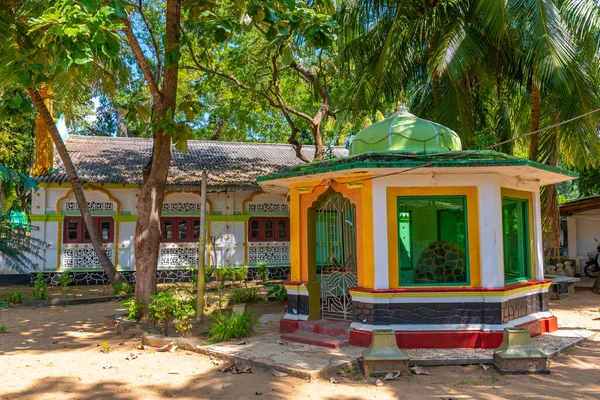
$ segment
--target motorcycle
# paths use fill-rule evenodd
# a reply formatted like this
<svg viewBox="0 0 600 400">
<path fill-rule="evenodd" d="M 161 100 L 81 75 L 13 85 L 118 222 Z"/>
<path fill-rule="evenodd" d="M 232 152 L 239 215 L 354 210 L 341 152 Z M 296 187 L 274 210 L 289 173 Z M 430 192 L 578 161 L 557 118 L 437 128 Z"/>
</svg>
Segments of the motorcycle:
<svg viewBox="0 0 600 400">
<path fill-rule="evenodd" d="M 593 238 L 598 244 L 596 252 L 592 252 L 588 253 L 589 261 L 587 261 L 585 266 L 584 271 L 587 276 L 591 278 L 597 278 L 600 273 L 599 256 L 600 258 L 600 243 L 597 238 Z"/>
</svg>

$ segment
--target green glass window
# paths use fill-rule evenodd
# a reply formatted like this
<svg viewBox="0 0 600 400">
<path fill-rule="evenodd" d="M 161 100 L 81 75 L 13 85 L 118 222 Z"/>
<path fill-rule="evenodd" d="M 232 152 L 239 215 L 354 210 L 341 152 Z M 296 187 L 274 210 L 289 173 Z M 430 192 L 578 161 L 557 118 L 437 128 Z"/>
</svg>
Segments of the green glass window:
<svg viewBox="0 0 600 400">
<path fill-rule="evenodd" d="M 503 233 L 504 261 L 505 283 L 529 279 L 530 275 L 530 261 L 529 238 L 528 213 L 528 200 L 522 199 L 504 197 L 502 205 Z"/>
<path fill-rule="evenodd" d="M 397 201 L 398 209 L 399 282 L 400 286 L 421 285 L 465 285 L 469 283 L 468 258 L 467 215 L 466 196 L 430 196 L 428 197 L 398 197 Z"/>
</svg>

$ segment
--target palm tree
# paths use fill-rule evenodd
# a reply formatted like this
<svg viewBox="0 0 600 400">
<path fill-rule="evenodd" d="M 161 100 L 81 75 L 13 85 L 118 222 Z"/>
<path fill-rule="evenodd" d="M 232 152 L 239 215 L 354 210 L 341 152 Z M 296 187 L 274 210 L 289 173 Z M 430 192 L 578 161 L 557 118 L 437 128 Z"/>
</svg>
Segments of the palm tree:
<svg viewBox="0 0 600 400">
<path fill-rule="evenodd" d="M 44 242 L 38 239 L 31 237 L 28 227 L 20 226 L 11 226 L 9 219 L 2 214 L 0 206 L 0 263 L 11 269 L 19 273 L 25 273 L 29 271 L 34 267 L 32 259 L 39 258 L 38 253 L 42 248 Z M 17 185 L 23 185 L 26 190 L 38 190 L 36 182 L 26 175 L 0 164 L 0 191 L 3 186 L 8 186 L 13 187 Z"/>
<path fill-rule="evenodd" d="M 342 26 L 342 54 L 353 79 L 354 88 L 350 101 L 373 107 L 384 101 L 392 101 L 400 92 L 409 97 L 413 111 L 459 131 L 465 148 L 477 147 L 478 139 L 489 134 L 491 144 L 600 108 L 600 99 L 597 93 L 600 77 L 597 70 L 600 23 L 600 10 L 594 2 L 583 0 L 403 0 L 344 0 L 339 19 Z M 524 144 L 530 159 L 554 165 L 581 168 L 597 165 L 600 148 L 596 127 L 600 119 L 596 114 L 550 131 L 534 135 Z M 545 231 L 550 233 L 550 247 L 558 247 L 558 209 L 556 205 L 556 189 L 550 186 L 542 192 Z M 499 150 L 512 152 L 511 145 Z"/>
</svg>

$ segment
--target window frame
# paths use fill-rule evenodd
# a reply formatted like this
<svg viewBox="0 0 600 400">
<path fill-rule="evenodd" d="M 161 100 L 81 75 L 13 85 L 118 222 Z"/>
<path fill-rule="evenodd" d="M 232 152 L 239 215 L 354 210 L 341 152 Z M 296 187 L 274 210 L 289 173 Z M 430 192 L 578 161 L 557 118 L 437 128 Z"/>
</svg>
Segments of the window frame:
<svg viewBox="0 0 600 400">
<path fill-rule="evenodd" d="M 66 216 L 63 223 L 63 243 L 70 244 L 78 244 L 85 243 L 83 244 L 91 243 L 91 239 L 86 239 L 85 234 L 87 230 L 82 216 Z M 113 216 L 93 216 L 92 218 L 97 232 L 100 236 L 101 243 L 114 243 L 115 237 L 115 228 Z M 109 237 L 108 239 L 102 239 L 101 234 L 101 224 L 102 220 L 108 220 L 110 224 Z M 76 221 L 78 225 L 76 230 L 77 234 L 77 238 L 74 240 L 68 238 L 69 229 L 68 228 L 69 221 Z"/>
<path fill-rule="evenodd" d="M 440 195 L 404 195 L 396 196 L 396 215 L 395 222 L 397 227 L 397 233 L 396 244 L 398 253 L 396 266 L 398 275 L 397 283 L 399 288 L 406 287 L 462 287 L 471 285 L 471 271 L 470 248 L 469 225 L 468 194 L 454 194 L 446 195 L 442 194 Z M 404 199 L 427 199 L 431 200 L 448 199 L 461 199 L 463 204 L 464 211 L 463 216 L 465 231 L 465 241 L 464 245 L 465 257 L 465 281 L 452 283 L 416 283 L 414 282 L 410 283 L 402 282 L 402 269 L 400 252 L 401 238 L 399 227 L 400 223 L 400 212 L 410 212 L 411 216 L 410 220 L 413 221 L 412 214 L 412 210 L 401 209 L 401 201 Z M 411 259 L 413 262 L 414 252 L 414 227 L 412 222 L 409 226 L 410 232 Z M 436 229 L 436 241 L 439 241 L 439 210 L 436 211 L 437 225 Z M 415 267 L 411 265 L 413 272 Z"/>
<path fill-rule="evenodd" d="M 198 242 L 199 238 L 194 238 L 194 222 L 196 221 L 200 222 L 200 217 L 180 216 L 162 216 L 160 220 L 161 243 L 194 243 Z M 173 227 L 173 237 L 168 239 L 163 237 L 164 233 L 163 228 L 165 221 L 170 221 Z M 179 228 L 179 221 L 186 221 L 186 239 L 180 239 L 179 236 L 180 231 Z"/>
<path fill-rule="evenodd" d="M 275 217 L 261 216 L 259 217 L 251 217 L 248 221 L 247 233 L 249 242 L 290 242 L 290 217 Z M 274 236 L 270 238 L 266 237 L 266 221 L 270 221 L 274 222 L 271 229 Z M 282 237 L 278 234 L 280 233 L 279 224 L 280 220 L 286 222 L 285 233 L 285 237 Z M 252 232 L 257 229 L 252 228 L 252 222 L 258 221 L 258 230 L 259 234 L 257 238 L 252 238 Z"/>
<path fill-rule="evenodd" d="M 503 276 L 505 285 L 531 280 L 532 274 L 531 265 L 531 249 L 530 242 L 531 238 L 530 233 L 530 200 L 526 198 L 516 197 L 508 195 L 503 195 L 501 202 L 502 206 L 501 210 L 503 250 Z M 525 272 L 525 274 L 511 279 L 507 279 L 506 270 L 506 253 L 507 255 L 505 237 L 504 201 L 507 200 L 517 202 L 522 209 L 523 226 L 520 228 L 523 232 L 523 254 L 524 266 L 520 266 L 520 269 Z"/>
</svg>

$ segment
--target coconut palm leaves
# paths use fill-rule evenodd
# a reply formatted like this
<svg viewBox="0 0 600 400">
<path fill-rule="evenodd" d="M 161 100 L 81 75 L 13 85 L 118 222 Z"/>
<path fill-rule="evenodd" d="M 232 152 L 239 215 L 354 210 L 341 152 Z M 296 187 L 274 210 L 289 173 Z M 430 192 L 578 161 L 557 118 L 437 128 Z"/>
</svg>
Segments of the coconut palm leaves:
<svg viewBox="0 0 600 400">
<path fill-rule="evenodd" d="M 40 259 L 39 254 L 43 248 L 44 242 L 31 236 L 29 231 L 21 227 L 11 227 L 8 219 L 0 217 L 0 263 L 18 273 L 26 273 L 34 269 L 34 259 Z"/>
</svg>

